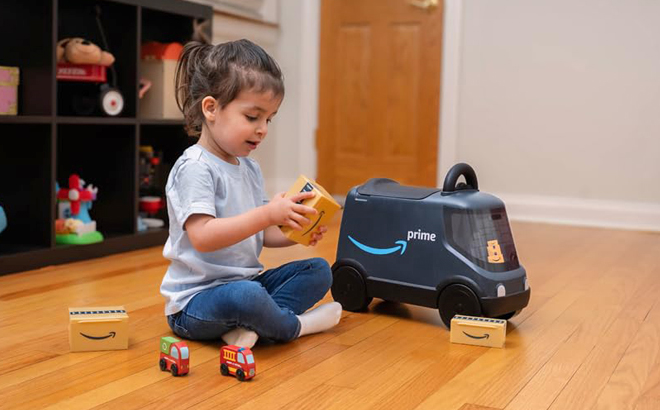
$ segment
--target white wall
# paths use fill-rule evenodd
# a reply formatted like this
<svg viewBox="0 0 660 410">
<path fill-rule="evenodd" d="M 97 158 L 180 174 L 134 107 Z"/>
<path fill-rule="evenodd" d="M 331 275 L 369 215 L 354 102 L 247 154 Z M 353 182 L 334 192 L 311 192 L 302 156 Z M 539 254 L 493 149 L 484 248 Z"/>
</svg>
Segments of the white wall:
<svg viewBox="0 0 660 410">
<path fill-rule="evenodd" d="M 454 84 L 442 84 L 452 92 L 443 98 L 443 111 L 454 110 L 448 104 L 458 104 L 455 113 L 442 121 L 450 121 L 450 135 L 442 134 L 441 147 L 453 147 L 455 160 L 471 163 L 477 171 L 482 189 L 504 198 L 512 218 L 660 230 L 660 2 L 644 0 L 552 0 L 467 0 L 445 16 L 461 27 L 447 40 L 458 44 L 458 51 L 443 62 L 457 72 Z M 446 160 L 441 169 L 443 174 L 448 166 Z"/>
<path fill-rule="evenodd" d="M 279 5 L 279 10 L 276 11 L 279 27 L 261 24 L 234 18 L 221 14 L 215 14 L 213 44 L 243 38 L 250 39 L 261 46 L 276 59 L 282 70 L 285 83 L 285 99 L 271 125 L 266 139 L 252 156 L 260 163 L 266 182 L 266 189 L 271 196 L 278 192 L 287 191 L 301 173 L 313 178 L 316 176 L 316 152 L 314 138 L 317 121 L 318 80 L 319 0 L 299 1 L 295 0 L 266 0 L 263 8 L 271 10 L 270 14 L 275 14 L 272 8 Z"/>
<path fill-rule="evenodd" d="M 475 167 L 482 190 L 496 194 L 505 200 L 511 219 L 641 229 L 660 230 L 660 2 L 645 0 L 555 0 L 445 0 L 441 117 L 438 185 L 442 184 L 447 169 L 456 162 L 466 161 Z M 316 154 L 314 136 L 317 122 L 319 29 L 319 0 L 280 0 L 279 29 L 271 47 L 284 72 L 287 95 L 267 141 L 257 152 L 271 193 L 287 189 L 299 173 L 316 177 Z"/>
</svg>

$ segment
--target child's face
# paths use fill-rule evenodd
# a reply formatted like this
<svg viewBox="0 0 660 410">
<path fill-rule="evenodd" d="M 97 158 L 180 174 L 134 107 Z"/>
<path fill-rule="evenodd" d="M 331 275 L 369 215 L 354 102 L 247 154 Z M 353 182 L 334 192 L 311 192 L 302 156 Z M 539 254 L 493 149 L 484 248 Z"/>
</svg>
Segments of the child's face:
<svg viewBox="0 0 660 410">
<path fill-rule="evenodd" d="M 219 108 L 218 102 L 209 97 L 201 103 L 206 120 L 200 139 L 200 144 L 225 161 L 234 164 L 238 163 L 237 157 L 244 157 L 249 155 L 263 140 L 267 135 L 269 123 L 277 112 L 282 100 L 282 96 L 276 96 L 270 91 L 261 93 L 250 91 L 242 91 L 238 96 L 223 108 Z"/>
</svg>

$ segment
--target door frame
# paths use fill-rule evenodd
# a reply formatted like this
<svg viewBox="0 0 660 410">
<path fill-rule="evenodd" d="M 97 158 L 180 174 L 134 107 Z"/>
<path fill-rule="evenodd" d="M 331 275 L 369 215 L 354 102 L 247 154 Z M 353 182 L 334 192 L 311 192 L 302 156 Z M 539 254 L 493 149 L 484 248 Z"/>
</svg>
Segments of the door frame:
<svg viewBox="0 0 660 410">
<path fill-rule="evenodd" d="M 460 75 L 460 62 L 462 42 L 462 0 L 443 0 L 444 4 L 442 57 L 441 64 L 441 88 L 438 136 L 438 160 L 436 184 L 441 187 L 446 173 L 457 160 L 458 118 Z M 301 31 L 302 37 L 301 52 L 300 73 L 301 89 L 307 91 L 300 94 L 299 117 L 299 129 L 301 134 L 298 161 L 300 170 L 312 170 L 314 177 L 318 174 L 317 159 L 317 143 L 319 84 L 320 36 L 321 16 L 321 0 L 305 0 L 302 4 L 301 20 L 302 27 Z"/>
</svg>

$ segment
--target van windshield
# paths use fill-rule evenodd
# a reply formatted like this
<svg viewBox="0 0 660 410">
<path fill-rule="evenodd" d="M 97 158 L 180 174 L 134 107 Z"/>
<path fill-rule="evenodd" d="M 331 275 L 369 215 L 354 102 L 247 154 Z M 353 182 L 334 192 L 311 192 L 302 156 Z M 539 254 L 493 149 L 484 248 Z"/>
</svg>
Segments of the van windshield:
<svg viewBox="0 0 660 410">
<path fill-rule="evenodd" d="M 488 210 L 472 210 L 445 208 L 445 223 L 447 240 L 452 247 L 480 267 L 489 271 L 498 272 L 509 271 L 520 267 L 505 208 L 501 207 Z"/>
</svg>

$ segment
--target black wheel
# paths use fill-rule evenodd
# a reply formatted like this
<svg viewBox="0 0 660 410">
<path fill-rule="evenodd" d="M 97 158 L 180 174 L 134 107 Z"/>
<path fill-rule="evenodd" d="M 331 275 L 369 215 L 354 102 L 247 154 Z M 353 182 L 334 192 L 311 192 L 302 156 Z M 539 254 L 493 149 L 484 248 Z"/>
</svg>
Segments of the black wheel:
<svg viewBox="0 0 660 410">
<path fill-rule="evenodd" d="M 245 374 L 243 370 L 242 369 L 238 369 L 240 370 L 237 370 L 236 375 L 239 381 L 245 381 Z"/>
<path fill-rule="evenodd" d="M 372 301 L 372 297 L 367 297 L 365 281 L 363 277 L 358 270 L 351 266 L 344 265 L 339 267 L 333 271 L 333 283 L 331 289 L 333 299 L 341 304 L 344 310 L 355 312 L 365 310 Z"/>
<path fill-rule="evenodd" d="M 507 320 L 511 319 L 519 313 L 520 313 L 520 309 L 516 311 L 510 312 L 503 315 L 497 317 L 498 319 Z"/>
<path fill-rule="evenodd" d="M 165 359 L 160 359 L 159 364 L 160 370 L 162 371 L 166 371 L 167 368 Z"/>
<path fill-rule="evenodd" d="M 456 315 L 481 316 L 482 312 L 479 300 L 473 291 L 467 286 L 460 284 L 454 284 L 446 287 L 439 296 L 438 305 L 438 309 L 442 320 L 445 325 L 450 328 L 452 318 Z"/>
<path fill-rule="evenodd" d="M 176 365 L 174 364 L 172 364 L 170 369 L 173 376 L 178 376 L 178 369 Z"/>
<path fill-rule="evenodd" d="M 222 375 L 227 376 L 229 373 L 228 367 L 227 365 L 223 363 L 220 367 L 220 371 Z"/>
</svg>

